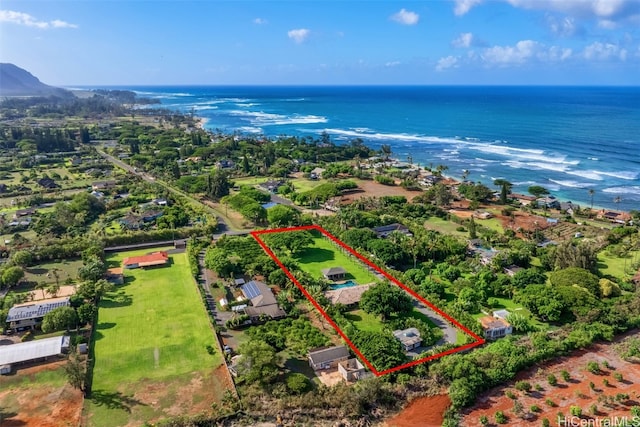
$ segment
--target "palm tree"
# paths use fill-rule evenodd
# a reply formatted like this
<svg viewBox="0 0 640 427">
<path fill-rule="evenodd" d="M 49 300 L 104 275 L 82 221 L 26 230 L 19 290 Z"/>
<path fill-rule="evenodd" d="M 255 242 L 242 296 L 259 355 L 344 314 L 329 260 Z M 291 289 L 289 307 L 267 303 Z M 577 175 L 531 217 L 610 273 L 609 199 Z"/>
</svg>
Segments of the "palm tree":
<svg viewBox="0 0 640 427">
<path fill-rule="evenodd" d="M 616 196 L 613 201 L 616 205 L 620 203 L 622 200 L 621 196 Z"/>
<path fill-rule="evenodd" d="M 588 192 L 590 196 L 591 204 L 592 205 L 590 207 L 592 212 L 593 208 L 593 202 L 595 191 L 594 189 L 589 189 Z M 591 216 L 591 213 L 590 214 Z"/>
</svg>

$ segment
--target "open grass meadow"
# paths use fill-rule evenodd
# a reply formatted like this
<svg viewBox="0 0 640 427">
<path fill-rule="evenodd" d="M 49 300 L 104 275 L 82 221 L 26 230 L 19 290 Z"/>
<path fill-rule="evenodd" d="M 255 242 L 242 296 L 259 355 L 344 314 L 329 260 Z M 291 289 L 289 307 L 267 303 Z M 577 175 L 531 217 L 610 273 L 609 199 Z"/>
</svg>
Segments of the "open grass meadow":
<svg viewBox="0 0 640 427">
<path fill-rule="evenodd" d="M 314 243 L 304 251 L 296 257 L 301 269 L 309 273 L 316 278 L 321 278 L 323 269 L 334 267 L 343 267 L 347 272 L 346 279 L 351 279 L 360 284 L 367 284 L 377 281 L 374 275 L 370 273 L 362 262 L 333 244 L 328 238 L 322 237 L 319 233 L 313 232 L 314 236 Z"/>
<path fill-rule="evenodd" d="M 151 269 L 125 270 L 125 283 L 100 301 L 98 322 L 94 336 L 94 364 L 92 395 L 85 406 L 86 417 L 89 425 L 97 426 L 140 425 L 147 421 L 164 417 L 191 413 L 201 405 L 208 408 L 212 402 L 219 400 L 226 387 L 222 381 L 217 379 L 214 372 L 223 362 L 223 356 L 217 352 L 211 355 L 207 352 L 206 345 L 215 346 L 215 337 L 198 291 L 190 273 L 186 253 L 170 254 L 170 266 Z M 109 262 L 112 267 L 120 264 L 123 258 L 148 253 L 149 249 L 111 255 Z"/>
<path fill-rule="evenodd" d="M 598 255 L 598 268 L 601 275 L 608 276 L 612 276 L 620 280 L 627 280 L 634 275 L 637 270 L 633 268 L 640 260 L 640 251 L 630 251 L 626 257 L 619 257 L 611 254 L 607 254 L 606 251 L 601 251 Z"/>
</svg>

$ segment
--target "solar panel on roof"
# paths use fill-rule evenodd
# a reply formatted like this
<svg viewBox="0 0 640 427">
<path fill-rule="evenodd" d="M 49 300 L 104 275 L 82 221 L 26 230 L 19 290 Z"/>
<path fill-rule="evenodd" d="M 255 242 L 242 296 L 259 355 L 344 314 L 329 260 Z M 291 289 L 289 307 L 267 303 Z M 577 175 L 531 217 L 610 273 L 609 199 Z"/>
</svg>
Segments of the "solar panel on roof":
<svg viewBox="0 0 640 427">
<path fill-rule="evenodd" d="M 252 282 L 247 283 L 241 287 L 242 290 L 245 295 L 248 299 L 252 299 L 256 297 L 261 295 L 261 293 L 256 284 L 252 281 Z"/>
</svg>

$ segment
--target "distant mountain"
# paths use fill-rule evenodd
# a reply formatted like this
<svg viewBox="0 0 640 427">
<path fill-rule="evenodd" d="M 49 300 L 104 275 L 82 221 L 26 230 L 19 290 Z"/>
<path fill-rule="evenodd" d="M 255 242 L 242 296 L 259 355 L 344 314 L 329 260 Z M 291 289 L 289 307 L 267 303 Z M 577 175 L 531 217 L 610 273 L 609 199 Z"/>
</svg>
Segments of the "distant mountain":
<svg viewBox="0 0 640 427">
<path fill-rule="evenodd" d="M 11 63 L 0 63 L 0 97 L 7 96 L 46 96 L 55 95 L 65 97 L 72 96 L 71 92 L 64 89 L 58 88 L 44 84 L 37 78 L 27 71 Z"/>
</svg>

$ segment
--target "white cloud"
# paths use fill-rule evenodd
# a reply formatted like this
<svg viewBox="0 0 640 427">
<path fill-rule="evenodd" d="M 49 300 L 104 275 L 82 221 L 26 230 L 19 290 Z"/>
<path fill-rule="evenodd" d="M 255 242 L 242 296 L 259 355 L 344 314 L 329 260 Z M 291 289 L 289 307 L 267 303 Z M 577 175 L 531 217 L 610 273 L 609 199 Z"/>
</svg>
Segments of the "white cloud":
<svg viewBox="0 0 640 427">
<path fill-rule="evenodd" d="M 253 20 L 253 23 L 257 25 L 263 25 L 268 23 L 269 22 L 265 19 L 258 17 Z"/>
<path fill-rule="evenodd" d="M 536 41 L 530 40 L 518 41 L 514 46 L 494 46 L 486 49 L 481 53 L 480 57 L 485 64 L 499 66 L 518 66 L 532 61 L 545 62 L 558 62 L 568 60 L 572 55 L 571 49 L 554 46 L 548 47 Z"/>
<path fill-rule="evenodd" d="M 308 37 L 310 35 L 310 31 L 311 30 L 302 28 L 303 29 L 296 29 L 290 30 L 287 34 L 289 38 L 293 40 L 297 43 L 300 44 L 304 42 Z"/>
<path fill-rule="evenodd" d="M 77 25 L 60 20 L 46 21 L 41 21 L 26 13 L 7 10 L 0 10 L 0 22 L 9 23 L 42 29 L 61 28 L 77 28 Z"/>
<path fill-rule="evenodd" d="M 435 67 L 436 71 L 443 71 L 449 68 L 457 68 L 459 65 L 459 61 L 457 57 L 453 56 L 442 57 L 437 63 Z"/>
<path fill-rule="evenodd" d="M 559 18 L 553 15 L 548 15 L 546 19 L 547 20 L 547 24 L 552 33 L 558 36 L 564 37 L 568 37 L 576 34 L 579 30 L 574 18 L 570 17 Z"/>
<path fill-rule="evenodd" d="M 628 53 L 626 49 L 620 47 L 620 46 L 609 43 L 595 42 L 585 47 L 583 54 L 584 58 L 588 60 L 605 61 L 607 60 L 618 59 L 625 61 Z"/>
<path fill-rule="evenodd" d="M 461 33 L 457 38 L 452 41 L 452 46 L 458 48 L 469 48 L 472 44 L 474 40 L 474 37 L 472 33 Z"/>
<path fill-rule="evenodd" d="M 595 19 L 601 28 L 611 28 L 620 22 L 629 22 L 632 24 L 640 19 L 640 1 L 636 0 L 502 0 L 517 8 L 555 12 L 559 12 L 576 19 Z M 455 3 L 454 10 L 455 15 L 459 16 L 464 15 L 469 12 L 472 8 L 482 3 L 485 0 L 454 0 Z"/>
<path fill-rule="evenodd" d="M 418 23 L 419 19 L 419 15 L 417 13 L 410 11 L 405 10 L 403 7 L 400 11 L 392 15 L 390 18 L 392 20 L 403 25 L 414 25 Z"/>
<path fill-rule="evenodd" d="M 456 16 L 460 16 L 464 15 L 470 11 L 473 7 L 481 3 L 483 0 L 455 0 L 454 12 Z"/>
<path fill-rule="evenodd" d="M 385 62 L 385 67 L 394 67 L 402 64 L 401 63 L 400 61 L 390 61 L 386 63 Z"/>
</svg>

